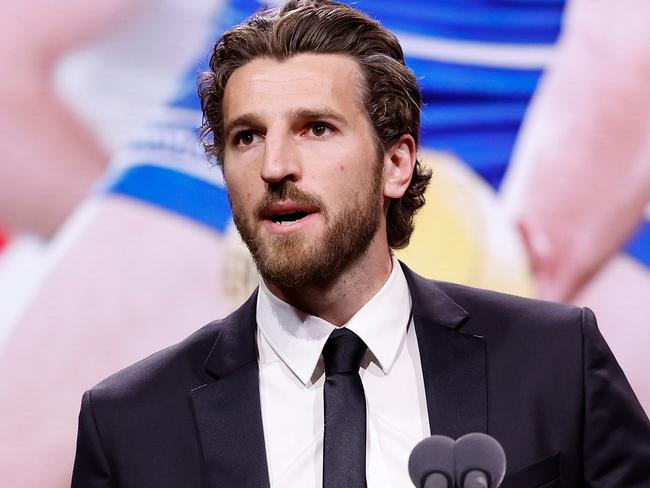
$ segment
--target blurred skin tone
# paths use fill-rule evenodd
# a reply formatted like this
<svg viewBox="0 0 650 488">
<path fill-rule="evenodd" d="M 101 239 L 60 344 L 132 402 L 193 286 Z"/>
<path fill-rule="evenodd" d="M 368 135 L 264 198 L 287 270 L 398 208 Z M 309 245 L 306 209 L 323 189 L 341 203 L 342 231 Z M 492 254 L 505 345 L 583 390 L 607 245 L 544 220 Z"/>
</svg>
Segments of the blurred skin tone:
<svg viewBox="0 0 650 488">
<path fill-rule="evenodd" d="M 153 340 L 163 346 L 185 334 L 187 316 L 213 316 L 214 306 L 207 312 L 194 302 L 191 313 L 170 298 L 189 304 L 187 285 L 177 286 L 166 296 L 162 286 L 155 306 L 135 292 L 135 288 L 144 289 L 165 261 L 160 249 L 160 259 L 144 262 L 141 249 L 119 244 L 121 235 L 113 229 L 115 218 L 120 229 L 137 228 L 145 233 L 152 225 L 161 235 L 148 244 L 159 249 L 163 237 L 171 248 L 209 241 L 203 256 L 216 262 L 219 248 L 208 231 L 178 231 L 178 225 L 159 225 L 148 209 L 124 211 L 122 202 L 102 204 L 102 215 L 85 230 L 90 237 L 76 249 L 76 244 L 47 281 L 33 308 L 0 357 L 0 486 L 24 487 L 45 486 L 69 486 L 69 473 L 72 460 L 79 391 L 112 371 L 150 352 Z M 0 3 L 0 139 L 3 149 L 0 158 L 0 224 L 14 233 L 29 232 L 49 239 L 104 169 L 108 158 L 93 136 L 58 97 L 51 82 L 56 62 L 66 53 L 116 27 L 147 0 L 68 0 L 61 2 L 7 0 Z M 122 324 L 126 312 L 133 318 L 154 306 L 178 329 L 161 330 L 153 320 L 132 333 L 134 340 L 125 344 L 114 324 Z M 204 276 L 205 269 L 185 264 L 182 269 L 188 279 L 203 275 L 207 291 L 219 283 L 212 275 Z M 184 232 L 191 237 L 181 242 L 174 238 Z M 97 307 L 79 307 L 79 303 L 97 303 Z M 123 253 L 120 259 L 113 258 L 117 248 Z M 176 325 L 175 315 L 184 317 Z M 174 265 L 165 268 L 173 273 Z"/>
<path fill-rule="evenodd" d="M 650 56 L 647 48 L 650 44 L 650 12 L 644 0 L 617 1 L 613 0 L 576 0 L 570 7 L 556 60 L 542 82 L 526 121 L 515 152 L 512 168 L 504 185 L 504 198 L 510 212 L 516 219 L 527 244 L 541 297 L 549 300 L 570 301 L 621 247 L 641 222 L 644 210 L 650 202 Z"/>
<path fill-rule="evenodd" d="M 650 273 L 647 267 L 619 251 L 640 223 L 650 200 L 650 31 L 650 11 L 645 0 L 616 1 L 612 0 L 576 0 L 570 5 L 556 59 L 543 79 L 526 119 L 502 192 L 507 210 L 516 221 L 528 250 L 539 294 L 544 299 L 587 305 L 596 312 L 602 330 L 646 410 L 650 412 L 650 362 L 646 359 L 650 345 L 647 312 L 644 308 L 650 294 Z"/>
<path fill-rule="evenodd" d="M 337 218 L 360 219 L 360 213 L 353 211 L 359 195 L 371 195 L 377 160 L 372 128 L 359 98 L 360 70 L 355 61 L 345 56 L 302 54 L 281 62 L 269 59 L 254 60 L 234 72 L 227 84 L 224 99 L 225 139 L 224 174 L 235 214 L 240 214 L 251 228 L 255 238 L 271 257 L 276 252 L 286 254 L 278 266 L 292 266 L 292 260 L 314 259 L 312 248 L 319 249 L 327 232 Z M 385 216 L 390 199 L 401 197 L 409 184 L 415 161 L 416 148 L 412 137 L 405 135 L 384 154 L 380 193 L 367 205 L 375 205 L 381 217 L 378 230 L 367 244 L 367 250 L 332 280 L 307 284 L 298 288 L 263 277 L 272 292 L 282 299 L 305 311 L 338 325 L 343 324 L 381 288 L 391 271 L 391 259 L 387 240 Z M 276 213 L 301 209 L 310 211 L 308 215 L 288 225 L 282 225 L 257 212 L 256 208 L 269 189 L 287 181 L 306 195 L 314 195 L 320 206 L 307 208 L 296 199 L 282 199 L 269 210 Z M 295 245 L 293 250 L 281 244 L 290 239 Z"/>
<path fill-rule="evenodd" d="M 24 1 L 20 0 L 6 0 L 0 3 L 0 78 L 2 86 L 0 93 L 0 143 L 3 149 L 0 155 L 0 224 L 14 233 L 27 232 L 46 238 L 51 236 L 71 211 L 80 201 L 106 165 L 108 156 L 92 134 L 57 96 L 52 85 L 53 68 L 58 60 L 66 53 L 119 24 L 134 9 L 149 0 L 100 0 L 89 2 L 81 0 L 68 0 L 54 4 L 45 0 Z"/>
<path fill-rule="evenodd" d="M 203 325 L 231 310 L 231 304 L 224 299 L 223 261 L 227 251 L 225 238 L 212 230 L 135 200 L 113 196 L 86 203 L 72 216 L 72 223 L 78 225 L 73 234 L 67 233 L 68 243 L 55 241 L 53 251 L 61 255 L 31 307 L 0 354 L 0 486 L 16 488 L 69 488 L 74 453 L 81 393 L 114 372 L 154 352 L 181 340 Z"/>
</svg>

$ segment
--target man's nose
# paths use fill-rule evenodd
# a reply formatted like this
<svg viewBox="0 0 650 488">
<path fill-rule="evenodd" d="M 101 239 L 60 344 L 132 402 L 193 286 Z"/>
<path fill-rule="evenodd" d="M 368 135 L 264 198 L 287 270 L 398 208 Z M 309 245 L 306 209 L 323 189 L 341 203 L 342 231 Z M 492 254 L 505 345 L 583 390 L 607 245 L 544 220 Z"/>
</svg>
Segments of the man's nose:
<svg viewBox="0 0 650 488">
<path fill-rule="evenodd" d="M 265 141 L 263 161 L 261 171 L 261 178 L 266 182 L 270 184 L 275 184 L 287 180 L 294 182 L 298 181 L 301 177 L 301 166 L 295 141 L 288 135 L 267 133 Z"/>
</svg>

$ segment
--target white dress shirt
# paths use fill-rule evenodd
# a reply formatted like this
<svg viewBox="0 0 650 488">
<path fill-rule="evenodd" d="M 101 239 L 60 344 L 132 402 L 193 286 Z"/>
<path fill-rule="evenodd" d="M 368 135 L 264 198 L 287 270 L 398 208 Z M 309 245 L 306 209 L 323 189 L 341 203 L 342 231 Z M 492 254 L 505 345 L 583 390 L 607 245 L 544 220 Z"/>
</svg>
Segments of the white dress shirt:
<svg viewBox="0 0 650 488">
<path fill-rule="evenodd" d="M 257 301 L 257 311 L 261 409 L 270 482 L 272 488 L 302 487 L 322 487 L 322 476 L 324 419 L 323 390 L 325 377 L 321 354 L 324 344 L 335 326 L 324 320 L 301 311 L 274 296 L 262 282 Z M 424 386 L 417 340 L 411 317 L 411 298 L 405 277 L 398 261 L 394 257 L 392 272 L 384 285 L 344 326 L 355 332 L 369 346 L 359 371 L 365 391 L 367 410 L 366 467 L 368 488 L 411 487 L 407 466 L 409 454 L 416 443 L 430 434 Z"/>
</svg>

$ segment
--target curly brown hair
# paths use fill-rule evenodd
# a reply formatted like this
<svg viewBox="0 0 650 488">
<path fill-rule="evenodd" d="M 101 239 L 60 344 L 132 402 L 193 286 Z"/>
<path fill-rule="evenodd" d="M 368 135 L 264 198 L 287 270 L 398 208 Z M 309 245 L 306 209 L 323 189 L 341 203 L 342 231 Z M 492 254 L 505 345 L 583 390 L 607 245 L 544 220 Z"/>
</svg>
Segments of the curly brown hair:
<svg viewBox="0 0 650 488">
<path fill-rule="evenodd" d="M 223 97 L 227 81 L 235 70 L 256 58 L 265 57 L 282 60 L 300 53 L 326 54 L 341 54 L 353 57 L 360 67 L 364 80 L 360 96 L 374 130 L 375 142 L 379 155 L 391 147 L 404 134 L 410 134 L 418 145 L 422 98 L 415 76 L 405 64 L 402 49 L 396 37 L 367 15 L 344 4 L 325 0 L 290 0 L 280 8 L 261 11 L 242 23 L 225 32 L 214 48 L 210 61 L 210 70 L 200 76 L 198 91 L 203 111 L 203 122 L 200 132 L 200 138 L 208 154 L 222 164 L 224 149 Z M 390 202 L 387 217 L 387 235 L 390 248 L 403 248 L 408 244 L 413 228 L 414 213 L 425 204 L 424 194 L 432 173 L 416 161 L 411 181 L 404 195 Z"/>
</svg>

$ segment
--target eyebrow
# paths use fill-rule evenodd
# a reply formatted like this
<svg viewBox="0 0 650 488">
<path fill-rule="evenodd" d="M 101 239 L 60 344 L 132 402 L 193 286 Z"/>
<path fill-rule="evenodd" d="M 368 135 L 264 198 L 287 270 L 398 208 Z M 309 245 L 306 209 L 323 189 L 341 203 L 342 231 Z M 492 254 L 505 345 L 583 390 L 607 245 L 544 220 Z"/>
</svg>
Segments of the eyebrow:
<svg viewBox="0 0 650 488">
<path fill-rule="evenodd" d="M 331 120 L 337 122 L 341 124 L 347 124 L 347 121 L 344 116 L 328 108 L 317 108 L 315 109 L 301 108 L 294 110 L 290 114 L 298 118 L 309 120 L 316 120 L 320 119 Z"/>
<path fill-rule="evenodd" d="M 227 136 L 235 129 L 241 127 L 253 127 L 261 125 L 260 119 L 257 115 L 250 113 L 239 116 L 226 123 L 224 129 L 224 135 Z"/>
<path fill-rule="evenodd" d="M 347 125 L 347 121 L 344 116 L 328 108 L 318 108 L 314 109 L 308 108 L 300 108 L 288 112 L 291 117 L 307 120 L 330 120 L 338 123 L 342 125 Z M 224 133 L 227 136 L 234 130 L 240 127 L 257 127 L 262 125 L 260 118 L 257 114 L 251 113 L 247 113 L 236 117 L 225 124 Z"/>
</svg>

